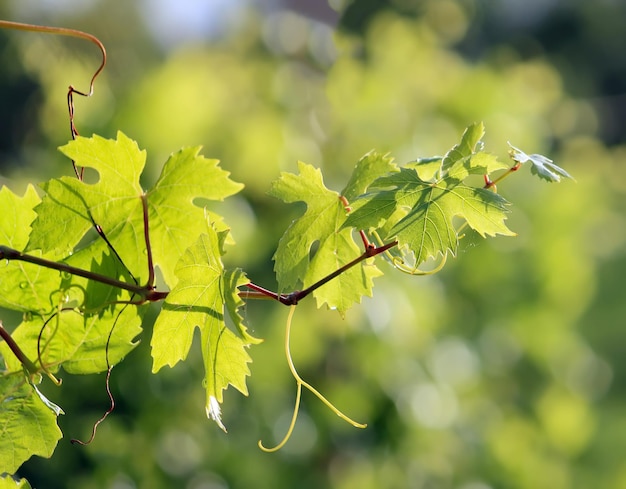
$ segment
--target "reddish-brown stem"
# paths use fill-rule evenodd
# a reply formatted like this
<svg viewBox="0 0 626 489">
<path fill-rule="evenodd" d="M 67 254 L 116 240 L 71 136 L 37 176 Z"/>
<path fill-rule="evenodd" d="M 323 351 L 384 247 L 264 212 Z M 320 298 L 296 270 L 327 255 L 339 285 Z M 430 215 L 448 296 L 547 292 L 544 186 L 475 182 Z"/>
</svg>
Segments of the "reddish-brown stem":
<svg viewBox="0 0 626 489">
<path fill-rule="evenodd" d="M 346 197 L 342 195 L 340 195 L 339 198 L 344 208 L 348 214 L 352 210 Z"/>
<path fill-rule="evenodd" d="M 164 298 L 163 293 L 159 293 L 147 287 L 134 284 L 130 284 L 113 278 L 82 269 L 60 262 L 55 262 L 21 252 L 0 244 L 0 259 L 23 261 L 47 268 L 56 270 L 78 276 L 128 291 L 141 296 L 147 301 L 159 300 Z"/>
<path fill-rule="evenodd" d="M 154 269 L 153 259 L 150 241 L 149 232 L 148 209 L 147 196 L 144 192 L 141 197 L 143 216 L 144 234 L 145 243 L 147 252 L 148 276 L 146 287 L 152 290 L 154 287 L 155 276 Z"/>
<path fill-rule="evenodd" d="M 385 245 L 378 247 L 371 243 L 367 246 L 363 254 L 313 284 L 306 289 L 294 291 L 288 294 L 278 294 L 252 283 L 245 285 L 262 296 L 252 296 L 245 293 L 239 294 L 243 298 L 268 298 L 276 300 L 285 305 L 295 305 L 300 301 L 320 287 L 337 277 L 362 261 L 380 254 L 397 245 L 398 241 L 394 241 Z"/>
<path fill-rule="evenodd" d="M 295 292 L 285 297 L 290 298 L 290 302 L 281 302 L 288 305 L 297 304 L 297 302 L 328 282 L 364 260 L 375 256 L 386 251 L 391 248 L 397 245 L 397 240 L 380 247 L 370 244 L 360 256 L 328 275 L 304 290 Z"/>
<path fill-rule="evenodd" d="M 38 372 L 38 368 L 25 354 L 13 339 L 10 334 L 3 326 L 0 321 L 0 335 L 4 340 L 13 353 L 17 358 L 23 366 L 30 374 L 34 374 Z"/>
<path fill-rule="evenodd" d="M 257 292 L 258 296 L 254 296 L 247 293 L 243 293 L 245 298 L 267 298 L 276 300 L 280 301 L 280 297 L 279 294 L 264 288 L 253 283 L 249 283 L 245 286 Z"/>
<path fill-rule="evenodd" d="M 495 188 L 496 184 L 500 182 L 505 178 L 509 176 L 513 173 L 517 171 L 521 167 L 521 163 L 517 163 L 510 168 L 504 173 L 494 180 L 490 180 L 486 175 L 485 178 L 485 183 L 484 188 L 487 189 L 491 188 Z"/>
<path fill-rule="evenodd" d="M 366 250 L 372 247 L 375 247 L 375 245 L 371 243 L 367 237 L 365 232 L 363 230 L 359 230 L 359 234 L 362 240 L 364 247 Z"/>
<path fill-rule="evenodd" d="M 115 402 L 114 398 L 110 389 L 110 379 L 111 373 L 113 366 L 109 364 L 106 376 L 106 389 L 110 402 L 110 406 L 108 410 L 102 415 L 102 417 L 95 422 L 92 428 L 92 433 L 87 441 L 83 441 L 79 439 L 71 439 L 71 444 L 78 444 L 84 446 L 90 444 L 94 440 L 97 430 L 98 426 L 112 413 L 115 408 Z"/>
</svg>

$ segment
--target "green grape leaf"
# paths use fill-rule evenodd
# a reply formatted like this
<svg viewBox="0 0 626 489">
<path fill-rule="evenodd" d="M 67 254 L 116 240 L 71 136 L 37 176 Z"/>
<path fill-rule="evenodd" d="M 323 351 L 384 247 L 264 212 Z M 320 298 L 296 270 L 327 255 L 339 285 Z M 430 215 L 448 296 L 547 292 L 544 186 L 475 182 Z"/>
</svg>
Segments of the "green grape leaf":
<svg viewBox="0 0 626 489">
<path fill-rule="evenodd" d="M 442 161 L 442 171 L 446 171 L 458 161 L 473 154 L 477 147 L 482 150 L 482 144 L 481 140 L 485 133 L 484 126 L 482 122 L 471 124 L 466 128 L 461 138 L 460 142 L 447 152 Z"/>
<path fill-rule="evenodd" d="M 443 175 L 460 180 L 471 174 L 487 175 L 498 170 L 507 169 L 508 165 L 502 162 L 494 155 L 482 151 L 483 144 L 481 140 L 485 133 L 484 124 L 480 122 L 468 126 L 461 137 L 461 141 L 448 151 L 444 157 L 437 157 L 420 159 L 405 166 L 416 170 L 421 180 L 430 181 L 441 179 Z"/>
<path fill-rule="evenodd" d="M 41 203 L 36 209 L 38 216 L 33 225 L 33 229 L 28 249 L 55 250 L 62 256 L 68 255 L 93 224 L 92 220 L 101 225 L 110 239 L 127 227 L 141 221 L 141 203 L 138 197 L 144 192 L 138 182 L 146 160 L 146 153 L 138 148 L 137 144 L 119 131 L 116 140 L 109 140 L 96 135 L 91 138 L 79 137 L 59 149 L 75 162 L 77 166 L 96 170 L 98 174 L 98 182 L 91 184 L 87 184 L 73 177 L 64 177 L 41 184 L 46 193 Z M 141 249 L 140 238 L 143 234 L 141 225 L 133 231 L 138 240 L 130 248 Z"/>
<path fill-rule="evenodd" d="M 115 365 L 137 346 L 136 338 L 141 332 L 141 322 L 145 306 L 139 308 L 119 305 L 100 313 L 85 315 L 76 309 L 68 309 L 46 318 L 35 316 L 23 321 L 12 333 L 13 339 L 20 345 L 24 354 L 38 365 L 40 359 L 47 370 L 55 374 L 61 365 L 66 372 L 74 374 L 92 374 L 108 370 L 107 359 L 110 365 Z M 22 370 L 22 365 L 10 352 L 6 344 L 0 344 L 0 353 L 4 356 L 8 372 L 18 372 Z"/>
<path fill-rule="evenodd" d="M 331 308 L 336 309 L 342 316 L 354 304 L 360 302 L 363 295 L 372 296 L 373 279 L 383 274 L 373 263 L 373 258 L 350 268 L 318 289 L 314 293 L 318 308 L 325 303 Z M 348 229 L 339 229 L 327 237 L 319 247 L 309 266 L 304 278 L 304 286 L 308 287 L 320 279 L 334 272 L 363 253 L 352 237 L 352 231 Z"/>
<path fill-rule="evenodd" d="M 507 167 L 493 156 L 483 152 L 474 152 L 483 134 L 482 124 L 477 124 L 469 127 L 465 132 L 460 143 L 451 149 L 440 162 L 430 159 L 408 165 L 399 171 L 381 177 L 372 182 L 368 192 L 357 199 L 345 225 L 363 229 L 381 229 L 385 240 L 397 239 L 400 247 L 406 247 L 415 255 L 415 267 L 430 257 L 457 251 L 459 237 L 453 219 L 458 216 L 482 236 L 515 235 L 505 224 L 508 202 L 492 190 L 469 186 L 463 182 L 469 175 L 488 175 L 490 172 Z"/>
<path fill-rule="evenodd" d="M 365 192 L 367 188 L 374 180 L 383 175 L 398 170 L 397 166 L 393 163 L 393 158 L 387 154 L 383 154 L 372 151 L 365 155 L 358 161 L 348 182 L 341 194 L 350 202 Z"/>
<path fill-rule="evenodd" d="M 137 298 L 125 290 L 76 276 L 72 277 L 63 283 L 62 292 L 58 306 L 66 309 L 73 307 L 73 311 L 66 310 L 58 316 L 65 339 L 63 348 L 65 355 L 60 355 L 57 360 L 68 373 L 79 374 L 99 373 L 108 369 L 107 358 L 110 365 L 116 365 L 139 344 L 136 339 L 142 332 L 141 324 L 148 305 L 124 304 Z M 121 264 L 101 239 L 64 260 L 69 264 L 78 268 L 88 269 L 98 274 L 131 282 Z M 44 357 L 50 363 L 53 351 L 50 346 L 55 343 L 54 328 L 50 331 L 46 327 L 46 334 L 51 336 L 51 344 Z"/>
<path fill-rule="evenodd" d="M 247 395 L 246 377 L 250 374 L 247 364 L 251 361 L 246 348 L 259 341 L 248 333 L 237 310 L 242 301 L 237 297 L 237 287 L 248 282 L 240 272 L 225 273 L 221 258 L 221 247 L 227 232 L 218 233 L 208 226 L 206 234 L 202 234 L 194 245 L 188 248 L 180 259 L 176 268 L 177 284 L 169 294 L 155 323 L 151 342 L 154 373 L 165 365 L 172 366 L 185 359 L 191 346 L 195 329 L 199 327 L 202 353 L 205 365 L 206 407 L 207 414 L 224 430 L 220 417 L 219 403 L 223 401 L 223 390 L 232 385 L 243 394 Z M 229 314 L 231 320 L 235 325 L 235 331 L 228 328 L 225 322 L 225 311 Z"/>
<path fill-rule="evenodd" d="M 77 166 L 96 170 L 99 180 L 95 183 L 87 183 L 68 177 L 52 180 L 42 185 L 46 194 L 36 209 L 37 215 L 27 249 L 55 253 L 59 256 L 66 256 L 72 252 L 94 223 L 98 223 L 116 250 L 124 250 L 123 263 L 142 283 L 148 276 L 142 198 L 143 192 L 139 180 L 146 158 L 146 153 L 138 148 L 137 144 L 119 131 L 116 140 L 111 140 L 96 136 L 89 138 L 80 137 L 59 149 L 74 160 Z M 220 200 L 237 192 L 242 186 L 229 179 L 228 173 L 218 167 L 218 160 L 208 160 L 198 154 L 200 148 L 188 148 L 173 154 L 167 161 L 155 186 L 147 192 L 149 232 L 154 263 L 160 267 L 167 283 L 172 287 L 175 283 L 174 268 L 178 256 L 197 239 L 204 222 L 209 218 L 214 222 L 220 219 L 215 214 L 207 213 L 193 201 L 197 199 Z"/>
<path fill-rule="evenodd" d="M 0 265 L 2 269 L 2 280 L 0 280 L 0 307 L 26 312 L 42 313 L 51 309 L 49 291 L 59 285 L 60 280 L 58 272 L 24 262 L 14 260 Z M 4 211 L 0 222 L 0 243 L 14 249 L 21 250 L 26 246 L 31 228 L 30 225 L 36 215 L 33 209 L 40 201 L 34 188 L 29 185 L 23 197 L 19 197 L 4 186 L 0 191 L 0 208 Z M 41 252 L 36 252 L 36 256 L 41 256 Z"/>
<path fill-rule="evenodd" d="M 343 221 L 344 208 L 339 198 L 339 194 L 326 188 L 323 182 L 320 170 L 299 161 L 299 175 L 288 173 L 282 173 L 277 181 L 273 183 L 269 194 L 282 200 L 287 203 L 302 201 L 306 202 L 307 209 L 304 215 L 292 223 L 280 240 L 274 258 L 279 290 L 283 291 L 295 288 L 304 278 L 309 266 L 309 254 L 314 243 L 318 242 L 322 243 L 334 230 L 334 223 L 338 220 Z"/>
<path fill-rule="evenodd" d="M 56 372 L 61 364 L 67 372 L 84 374 L 101 372 L 107 370 L 107 343 L 109 364 L 116 365 L 137 345 L 135 339 L 141 332 L 141 322 L 146 306 L 132 306 L 114 301 L 131 301 L 131 295 L 126 291 L 76 276 L 65 275 L 60 281 L 57 275 L 57 286 L 43 291 L 53 309 L 43 314 L 26 314 L 24 320 L 12 333 L 13 338 L 32 361 L 40 358 L 48 371 Z M 105 243 L 99 241 L 67 258 L 66 262 L 73 266 L 111 277 L 118 277 L 122 269 L 116 258 L 110 255 Z M 21 370 L 21 364 L 10 354 L 5 354 L 8 370 L 15 371 Z M 0 352 L 9 351 L 4 343 L 0 343 Z M 94 248 L 99 248 L 99 252 L 94 253 Z"/>
<path fill-rule="evenodd" d="M 175 284 L 175 266 L 182 253 L 196 241 L 203 227 L 198 225 L 208 219 L 205 210 L 193 204 L 194 199 L 201 198 L 212 200 L 221 200 L 238 192 L 244 186 L 229 179 L 229 173 L 218 166 L 218 160 L 210 160 L 199 155 L 200 147 L 184 149 L 174 154 L 167 161 L 155 186 L 148 193 L 150 232 L 153 253 L 167 284 L 172 288 Z M 209 214 L 209 220 L 218 230 L 226 228 L 217 224 L 220 218 L 214 214 Z"/>
<path fill-rule="evenodd" d="M 21 372 L 17 374 L 8 374 L 0 375 L 0 473 L 15 473 L 20 466 L 33 455 L 47 457 L 51 456 L 62 434 L 56 423 L 57 416 L 61 413 L 60 409 L 49 401 L 32 385 L 27 382 Z"/>
<path fill-rule="evenodd" d="M 235 269 L 233 270 L 226 270 L 224 276 L 225 305 L 228 311 L 229 316 L 233 323 L 239 336 L 243 339 L 245 343 L 252 344 L 257 344 L 263 341 L 251 335 L 248 331 L 244 323 L 244 319 L 238 311 L 245 305 L 238 292 L 240 287 L 242 287 L 250 282 L 241 269 Z"/>
<path fill-rule="evenodd" d="M 0 239 L 3 244 L 18 249 L 22 249 L 28 242 L 30 230 L 30 225 L 36 216 L 33 209 L 40 201 L 40 200 L 33 186 L 28 185 L 23 197 L 19 197 L 13 193 L 10 189 L 4 186 L 0 190 L 0 207 L 3 211 L 2 220 L 0 220 Z"/>
<path fill-rule="evenodd" d="M 342 228 L 346 219 L 347 209 L 339 194 L 325 187 L 320 170 L 300 161 L 298 174 L 283 173 L 273 184 L 269 194 L 288 203 L 303 201 L 308 206 L 304 215 L 292 223 L 281 239 L 274 257 L 280 291 L 292 289 L 301 284 L 306 288 L 358 257 L 363 251 L 354 241 L 351 230 Z M 363 295 L 372 296 L 373 278 L 382 274 L 369 260 L 361 263 L 314 291 L 318 307 L 326 303 L 329 308 L 336 309 L 343 315 L 350 306 L 359 301 Z M 391 158 L 373 152 L 366 155 L 357 163 L 348 184 L 341 194 L 349 203 L 349 199 L 358 195 L 377 177 L 394 169 Z M 311 258 L 315 243 L 319 246 Z"/>
</svg>

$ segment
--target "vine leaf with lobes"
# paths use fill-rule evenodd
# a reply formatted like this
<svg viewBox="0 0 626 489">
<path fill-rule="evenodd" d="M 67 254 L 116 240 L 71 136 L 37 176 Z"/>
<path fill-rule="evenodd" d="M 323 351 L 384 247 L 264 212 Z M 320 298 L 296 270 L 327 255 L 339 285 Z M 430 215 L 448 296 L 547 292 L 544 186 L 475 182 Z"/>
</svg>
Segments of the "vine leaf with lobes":
<svg viewBox="0 0 626 489">
<path fill-rule="evenodd" d="M 271 187 L 270 194 L 288 203 L 301 201 L 307 204 L 306 213 L 291 224 L 280 240 L 274 258 L 279 290 L 291 290 L 300 285 L 308 287 L 352 260 L 362 252 L 353 237 L 353 230 L 345 225 L 348 213 L 341 197 L 349 199 L 362 193 L 373 180 L 397 168 L 391 157 L 372 152 L 359 160 L 347 185 L 340 194 L 330 190 L 324 185 L 321 172 L 310 165 L 300 162 L 298 166 L 300 174 L 282 173 Z M 343 315 L 353 304 L 360 302 L 362 295 L 372 296 L 373 278 L 383 274 L 370 260 L 366 260 L 313 292 L 319 307 L 324 304 Z M 319 246 L 311 258 L 311 251 L 316 242 Z"/>
</svg>

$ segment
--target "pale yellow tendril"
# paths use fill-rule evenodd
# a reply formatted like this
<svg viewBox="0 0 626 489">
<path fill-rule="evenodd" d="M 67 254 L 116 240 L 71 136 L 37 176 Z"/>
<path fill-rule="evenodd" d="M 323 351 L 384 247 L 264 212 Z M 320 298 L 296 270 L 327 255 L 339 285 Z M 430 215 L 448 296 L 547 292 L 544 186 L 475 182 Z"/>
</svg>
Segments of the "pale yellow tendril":
<svg viewBox="0 0 626 489">
<path fill-rule="evenodd" d="M 421 276 L 433 275 L 443 269 L 447 260 L 447 254 L 443 254 L 441 259 L 437 266 L 431 270 L 420 270 L 418 267 L 407 265 L 401 257 L 395 256 L 388 250 L 384 252 L 385 256 L 397 270 L 410 275 Z M 379 246 L 380 246 L 384 243 L 376 231 L 372 232 Z"/>
<path fill-rule="evenodd" d="M 44 322 L 39 334 L 37 345 L 37 354 L 40 365 L 43 372 L 56 386 L 60 386 L 62 383 L 62 379 L 55 377 L 43 360 L 43 355 L 53 340 L 60 328 L 60 315 L 63 311 L 62 302 L 60 299 L 56 312 L 54 312 L 53 319 L 54 328 L 49 336 L 48 336 L 43 345 L 40 345 L 45 328 L 48 326 L 48 321 Z"/>
<path fill-rule="evenodd" d="M 260 439 L 258 443 L 259 448 L 265 452 L 274 452 L 280 450 L 287 442 L 290 438 L 293 432 L 297 418 L 301 399 L 302 387 L 305 387 L 317 397 L 339 417 L 353 426 L 359 428 L 366 428 L 368 425 L 356 422 L 347 416 L 338 409 L 317 390 L 299 376 L 292 359 L 290 351 L 290 336 L 292 321 L 296 305 L 291 305 L 287 321 L 285 335 L 285 353 L 289 368 L 297 384 L 296 396 L 293 414 L 288 430 L 283 439 L 275 446 L 271 448 L 265 447 Z"/>
</svg>

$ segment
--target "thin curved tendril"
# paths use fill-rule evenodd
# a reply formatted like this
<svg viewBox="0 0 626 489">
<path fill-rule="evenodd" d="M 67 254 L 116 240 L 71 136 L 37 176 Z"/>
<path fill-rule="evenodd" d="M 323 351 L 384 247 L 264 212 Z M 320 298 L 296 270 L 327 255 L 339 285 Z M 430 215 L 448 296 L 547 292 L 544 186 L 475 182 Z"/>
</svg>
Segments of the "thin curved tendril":
<svg viewBox="0 0 626 489">
<path fill-rule="evenodd" d="M 4 20 L 0 20 L 0 28 L 7 28 L 17 30 L 34 32 L 47 33 L 77 38 L 89 41 L 95 44 L 99 49 L 102 55 L 102 61 L 90 80 L 89 89 L 86 93 L 76 89 L 71 85 L 69 86 L 67 96 L 68 109 L 72 139 L 75 139 L 79 134 L 74 123 L 74 111 L 73 94 L 89 97 L 93 94 L 95 80 L 104 69 L 107 59 L 106 50 L 103 44 L 98 38 L 91 34 L 81 31 L 69 28 L 46 26 L 8 21 Z M 73 167 L 76 175 L 79 180 L 83 180 L 83 174 L 84 168 L 78 169 L 74 161 L 72 161 Z"/>
<path fill-rule="evenodd" d="M 44 363 L 42 357 L 43 352 L 45 351 L 56 334 L 59 327 L 59 314 L 64 310 L 60 308 L 44 322 L 40 330 L 37 341 L 37 357 L 41 368 L 44 373 L 55 385 L 60 386 L 62 383 L 62 379 L 58 379 L 52 374 Z M 41 348 L 41 342 L 45 328 L 53 318 L 56 318 L 56 326 L 50 337 L 46 339 L 45 344 Z"/>
<path fill-rule="evenodd" d="M 399 257 L 395 256 L 387 250 L 384 255 L 396 269 L 404 273 L 415 276 L 426 276 L 435 274 L 442 270 L 446 263 L 447 259 L 447 254 L 443 254 L 440 262 L 434 269 L 426 271 L 421 270 L 417 267 L 412 267 L 405 265 L 404 261 Z M 384 243 L 376 231 L 371 232 L 379 244 Z M 462 227 L 459 229 L 463 229 L 463 225 Z M 467 223 L 462 224 L 466 225 Z"/>
<path fill-rule="evenodd" d="M 129 304 L 125 304 L 123 308 L 119 312 L 109 332 L 105 347 L 105 357 L 107 368 L 107 372 L 105 382 L 106 390 L 110 401 L 110 405 L 106 412 L 95 422 L 92 428 L 92 433 L 87 441 L 83 441 L 79 439 L 71 439 L 71 444 L 78 444 L 83 446 L 88 445 L 94 440 L 96 435 L 98 426 L 115 410 L 115 400 L 110 388 L 110 380 L 111 372 L 114 366 L 110 364 L 109 353 L 110 342 L 114 331 L 121 315 Z"/>
<path fill-rule="evenodd" d="M 57 309 L 43 324 L 40 330 L 37 341 L 37 357 L 42 370 L 46 376 L 48 376 L 53 383 L 59 387 L 62 383 L 62 379 L 57 379 L 49 370 L 47 366 L 43 363 L 42 355 L 48 347 L 59 329 L 60 313 L 68 311 L 77 311 L 77 309 L 73 307 L 62 307 L 62 300 L 60 300 L 58 304 Z M 45 328 L 51 320 L 56 317 L 56 326 L 51 336 L 47 338 L 45 344 L 41 347 L 41 342 Z M 84 291 L 84 289 L 77 285 L 70 285 L 70 287 L 76 287 Z"/>
<path fill-rule="evenodd" d="M 447 253 L 443 254 L 441 259 L 437 266 L 431 270 L 424 271 L 416 267 L 410 267 L 405 265 L 402 260 L 398 257 L 391 257 L 393 266 L 398 270 L 404 273 L 415 276 L 426 276 L 435 274 L 442 270 L 446 263 L 447 259 Z"/>
<path fill-rule="evenodd" d="M 275 446 L 271 448 L 265 447 L 260 439 L 258 445 L 261 450 L 268 453 L 277 451 L 283 447 L 290 438 L 293 432 L 299 410 L 301 398 L 302 387 L 305 387 L 317 397 L 338 416 L 353 426 L 359 428 L 364 428 L 368 425 L 356 422 L 347 416 L 338 409 L 317 390 L 301 378 L 298 373 L 293 362 L 290 350 L 290 336 L 292 321 L 296 306 L 292 305 L 287 319 L 284 348 L 287 361 L 290 371 L 297 384 L 296 396 L 292 418 L 288 429 L 283 439 Z"/>
<path fill-rule="evenodd" d="M 110 402 L 110 406 L 108 410 L 104 413 L 102 417 L 95 422 L 92 428 L 92 433 L 87 441 L 83 441 L 75 438 L 71 439 L 71 443 L 80 445 L 85 446 L 91 443 L 95 438 L 98 426 L 105 420 L 110 413 L 112 413 L 115 407 L 115 401 L 110 389 L 110 377 L 113 366 L 109 365 L 107 370 L 106 381 L 106 390 L 109 397 Z"/>
</svg>

